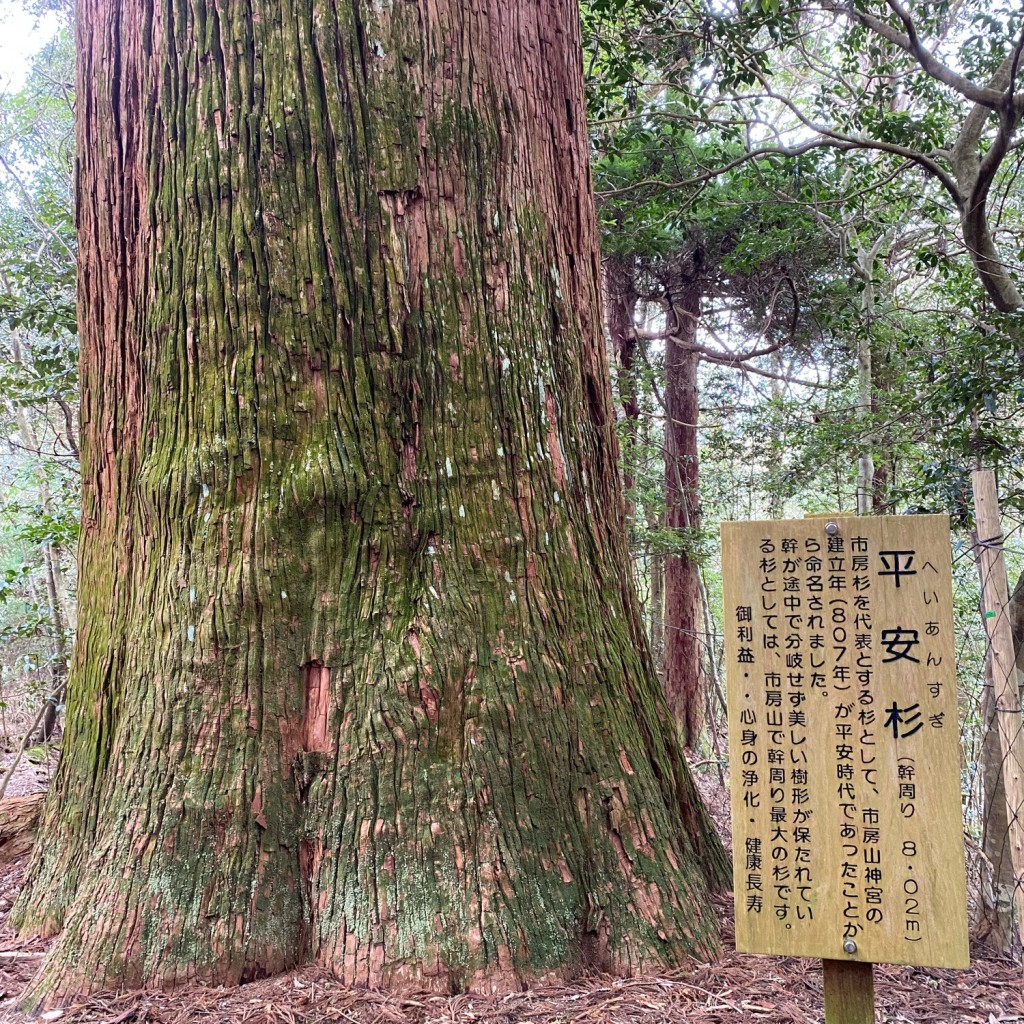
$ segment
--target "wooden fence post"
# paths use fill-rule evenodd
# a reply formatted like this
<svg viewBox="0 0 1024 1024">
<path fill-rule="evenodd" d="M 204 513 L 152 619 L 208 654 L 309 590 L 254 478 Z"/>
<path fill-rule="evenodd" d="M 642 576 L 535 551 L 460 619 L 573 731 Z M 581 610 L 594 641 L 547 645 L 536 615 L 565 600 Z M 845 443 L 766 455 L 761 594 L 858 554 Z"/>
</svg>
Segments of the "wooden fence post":
<svg viewBox="0 0 1024 1024">
<path fill-rule="evenodd" d="M 991 470 L 976 470 L 972 476 L 982 582 L 985 625 L 987 631 L 1007 809 L 1008 843 L 1014 878 L 1014 897 L 1017 930 L 1024 930 L 1024 720 L 1021 713 L 1020 693 L 1009 611 L 1009 599 L 1002 531 L 995 477 Z"/>
</svg>

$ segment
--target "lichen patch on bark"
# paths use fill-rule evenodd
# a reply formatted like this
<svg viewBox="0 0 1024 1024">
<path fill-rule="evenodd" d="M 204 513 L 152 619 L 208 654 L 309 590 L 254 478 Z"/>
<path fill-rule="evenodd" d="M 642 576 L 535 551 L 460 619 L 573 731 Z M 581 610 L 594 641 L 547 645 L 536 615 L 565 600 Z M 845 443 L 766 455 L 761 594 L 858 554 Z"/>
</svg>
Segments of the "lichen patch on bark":
<svg viewBox="0 0 1024 1024">
<path fill-rule="evenodd" d="M 690 780 L 650 660 L 632 594 L 603 343 L 575 5 L 569 1 L 423 0 L 384 5 L 352 0 L 160 2 L 81 0 L 80 84 L 83 442 L 82 626 L 71 675 L 66 748 L 16 918 L 23 931 L 63 929 L 29 997 L 37 1001 L 116 986 L 232 983 L 316 960 L 352 984 L 500 991 L 596 968 L 627 972 L 667 967 L 716 947 L 707 887 L 721 880 L 724 857 Z"/>
</svg>

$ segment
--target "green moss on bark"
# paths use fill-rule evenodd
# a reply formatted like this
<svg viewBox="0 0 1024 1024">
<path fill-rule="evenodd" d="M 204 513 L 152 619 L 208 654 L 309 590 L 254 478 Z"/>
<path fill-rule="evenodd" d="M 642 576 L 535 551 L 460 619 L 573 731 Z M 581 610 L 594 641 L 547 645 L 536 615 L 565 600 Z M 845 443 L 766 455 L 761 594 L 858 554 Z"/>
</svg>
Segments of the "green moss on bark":
<svg viewBox="0 0 1024 1024">
<path fill-rule="evenodd" d="M 80 17 L 85 521 L 82 554 L 82 629 L 72 677 L 67 747 L 17 918 L 23 930 L 64 928 L 32 994 L 35 999 L 112 986 L 237 981 L 316 959 L 352 983 L 500 989 L 595 968 L 627 972 L 665 967 L 716 948 L 707 888 L 722 879 L 725 859 L 692 786 L 643 640 L 630 583 L 603 346 L 574 8 L 567 0 L 476 5 L 471 19 L 459 3 L 161 3 L 148 21 L 142 5 L 84 0 Z M 330 674 L 324 702 L 311 681 Z"/>
</svg>

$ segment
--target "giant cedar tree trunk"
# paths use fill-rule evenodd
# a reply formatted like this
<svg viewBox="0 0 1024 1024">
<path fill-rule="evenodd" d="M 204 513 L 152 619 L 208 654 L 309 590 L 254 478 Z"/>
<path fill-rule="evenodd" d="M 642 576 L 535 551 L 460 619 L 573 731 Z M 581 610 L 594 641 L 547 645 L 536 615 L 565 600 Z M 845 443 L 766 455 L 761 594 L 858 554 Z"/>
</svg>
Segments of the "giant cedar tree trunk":
<svg viewBox="0 0 1024 1024">
<path fill-rule="evenodd" d="M 698 421 L 699 413 L 698 381 L 699 353 L 691 346 L 695 340 L 700 312 L 701 290 L 698 264 L 693 256 L 678 273 L 668 296 L 677 340 L 666 340 L 665 361 L 665 490 L 667 527 L 679 531 L 684 544 L 700 529 Z M 698 565 L 684 546 L 666 555 L 664 566 L 664 686 L 671 707 L 678 720 L 684 743 L 689 747 L 697 742 L 702 715 L 701 685 L 703 666 L 701 591 Z"/>
<path fill-rule="evenodd" d="M 593 967 L 628 972 L 674 964 L 715 947 L 707 888 L 722 879 L 724 857 L 686 772 L 642 637 L 628 569 L 598 289 L 599 272 L 585 138 L 577 16 L 572 0 L 216 1 L 81 0 L 79 105 L 84 498 L 80 638 L 75 652 L 66 750 L 17 916 L 23 931 L 61 932 L 31 996 L 50 1000 L 113 985 L 233 982 L 316 960 L 350 983 L 500 990 Z"/>
</svg>

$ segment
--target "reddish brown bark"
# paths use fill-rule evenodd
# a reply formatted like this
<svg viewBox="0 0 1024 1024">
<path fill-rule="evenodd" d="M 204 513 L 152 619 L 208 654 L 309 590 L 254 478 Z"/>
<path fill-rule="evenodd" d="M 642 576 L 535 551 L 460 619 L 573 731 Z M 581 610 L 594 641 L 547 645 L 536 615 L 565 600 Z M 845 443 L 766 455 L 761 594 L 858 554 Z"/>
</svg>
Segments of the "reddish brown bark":
<svg viewBox="0 0 1024 1024">
<path fill-rule="evenodd" d="M 693 543 L 702 523 L 699 493 L 698 382 L 699 353 L 694 349 L 701 304 L 700 267 L 693 255 L 678 265 L 667 293 L 674 335 L 665 344 L 665 490 L 667 527 L 678 531 L 679 546 L 664 559 L 664 684 L 668 701 L 679 723 L 684 743 L 689 747 L 697 741 L 702 717 L 703 631 L 698 565 L 684 546 Z"/>
<path fill-rule="evenodd" d="M 624 478 L 627 491 L 633 486 L 632 462 L 637 441 L 640 410 L 639 394 L 636 377 L 637 371 L 637 335 L 635 327 L 635 313 L 638 300 L 635 283 L 635 258 L 608 257 L 604 262 L 605 280 L 606 314 L 612 351 L 616 364 L 616 383 L 625 421 L 625 463 Z"/>
<path fill-rule="evenodd" d="M 107 987 L 238 982 L 312 960 L 354 984 L 497 990 L 596 969 L 630 973 L 676 965 L 716 944 L 707 887 L 723 879 L 723 854 L 693 788 L 652 668 L 631 585 L 601 314 L 576 7 L 570 0 L 414 0 L 396 5 L 357 0 L 212 0 L 208 3 L 81 0 L 78 23 L 84 506 L 79 640 L 73 660 L 65 750 L 16 919 L 24 931 L 60 932 L 30 998 L 52 1000 Z"/>
</svg>

